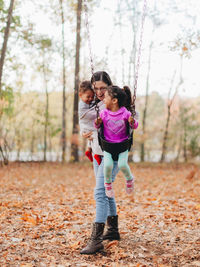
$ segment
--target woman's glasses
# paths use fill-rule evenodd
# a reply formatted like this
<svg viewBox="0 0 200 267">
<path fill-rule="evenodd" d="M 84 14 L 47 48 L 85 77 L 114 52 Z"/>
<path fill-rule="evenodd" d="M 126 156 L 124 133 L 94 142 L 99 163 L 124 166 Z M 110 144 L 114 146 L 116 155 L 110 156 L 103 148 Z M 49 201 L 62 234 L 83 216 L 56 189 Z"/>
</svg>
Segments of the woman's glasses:
<svg viewBox="0 0 200 267">
<path fill-rule="evenodd" d="M 101 91 L 105 91 L 107 88 L 108 87 L 104 87 L 98 88 L 94 87 L 94 91 L 99 91 L 97 90 Z"/>
</svg>

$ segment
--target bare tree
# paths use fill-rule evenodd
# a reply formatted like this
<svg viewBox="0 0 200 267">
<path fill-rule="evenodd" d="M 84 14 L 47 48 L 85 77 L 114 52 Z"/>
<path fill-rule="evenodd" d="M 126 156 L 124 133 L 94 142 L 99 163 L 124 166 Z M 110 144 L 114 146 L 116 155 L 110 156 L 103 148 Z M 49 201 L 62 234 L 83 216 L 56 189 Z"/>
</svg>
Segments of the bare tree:
<svg viewBox="0 0 200 267">
<path fill-rule="evenodd" d="M 75 68 L 75 80 L 74 97 L 73 116 L 73 128 L 72 133 L 74 136 L 78 136 L 78 93 L 79 79 L 80 59 L 80 47 L 81 39 L 80 35 L 81 27 L 81 22 L 82 4 L 82 0 L 78 0 L 77 11 L 77 19 L 76 38 L 76 49 Z M 72 160 L 76 162 L 77 161 L 79 160 L 78 151 L 78 146 L 76 138 L 73 139 L 75 140 L 72 144 Z"/>
<path fill-rule="evenodd" d="M 45 54 L 43 54 L 43 61 L 42 68 L 44 80 L 45 90 L 46 99 L 45 108 L 45 114 L 44 131 L 44 155 L 43 160 L 46 161 L 47 144 L 47 134 L 49 122 L 49 98 L 48 85 L 47 72 L 45 58 Z"/>
<path fill-rule="evenodd" d="M 14 4 L 14 0 L 11 0 L 8 12 L 7 21 L 4 33 L 3 42 L 1 51 L 0 64 L 0 99 L 2 99 L 2 83 L 3 69 L 4 63 L 7 47 L 8 40 L 9 36 L 10 27 L 12 19 L 12 16 Z M 5 139 L 4 141 L 4 145 L 0 144 L 0 155 L 3 160 L 4 164 L 8 164 L 7 149 L 7 143 Z"/>
<path fill-rule="evenodd" d="M 191 52 L 196 49 L 199 48 L 200 42 L 200 33 L 199 31 L 195 32 L 186 31 L 185 33 L 184 31 L 184 36 L 180 36 L 175 40 L 174 44 L 171 48 L 172 51 L 177 51 L 180 56 L 180 71 L 178 84 L 176 85 L 173 97 L 171 99 L 170 96 L 172 89 L 172 85 L 169 90 L 168 96 L 167 111 L 168 109 L 167 115 L 167 119 L 164 134 L 162 148 L 162 152 L 160 161 L 162 162 L 165 160 L 167 148 L 168 133 L 171 114 L 171 108 L 174 101 L 174 99 L 177 93 L 179 88 L 183 82 L 182 72 L 183 58 L 184 57 L 190 58 L 191 56 Z M 183 140 L 184 150 L 184 155 L 185 161 L 187 161 L 186 148 L 186 142 L 187 136 L 186 132 L 186 128 L 184 125 L 184 136 Z"/>
<path fill-rule="evenodd" d="M 63 0 L 59 0 L 61 12 L 62 28 L 62 63 L 63 81 L 63 99 L 62 118 L 62 131 L 61 135 L 62 151 L 62 162 L 65 162 L 66 158 L 66 77 L 65 72 L 66 74 L 65 59 L 65 30 L 64 25 L 65 21 L 64 17 Z"/>
<path fill-rule="evenodd" d="M 180 58 L 180 77 L 177 85 L 176 85 L 174 93 L 172 97 L 171 98 L 171 94 L 173 87 L 174 80 L 175 78 L 176 72 L 174 72 L 171 82 L 171 85 L 168 93 L 167 106 L 167 118 L 164 132 L 162 148 L 162 152 L 160 162 L 162 162 L 165 160 L 167 148 L 167 143 L 169 130 L 169 126 L 171 115 L 171 109 L 176 95 L 177 95 L 179 87 L 180 87 L 183 82 L 182 75 L 182 67 L 183 55 L 181 55 Z"/>
<path fill-rule="evenodd" d="M 146 87 L 145 100 L 145 104 L 143 112 L 142 127 L 142 133 L 144 137 L 146 133 L 146 122 L 148 106 L 149 96 L 149 81 L 150 77 L 151 61 L 151 57 L 153 45 L 153 41 L 151 41 L 149 48 L 148 68 L 147 70 Z M 141 145 L 141 151 L 140 158 L 141 162 L 144 162 L 145 156 L 145 139 L 143 138 Z"/>
<path fill-rule="evenodd" d="M 11 0 L 10 3 L 9 9 L 8 12 L 7 22 L 4 34 L 3 43 L 1 51 L 0 66 L 0 95 L 1 97 L 2 85 L 2 81 L 3 69 L 4 63 L 7 47 L 8 40 L 10 28 L 10 26 L 12 19 L 13 8 L 14 4 L 14 0 Z"/>
</svg>

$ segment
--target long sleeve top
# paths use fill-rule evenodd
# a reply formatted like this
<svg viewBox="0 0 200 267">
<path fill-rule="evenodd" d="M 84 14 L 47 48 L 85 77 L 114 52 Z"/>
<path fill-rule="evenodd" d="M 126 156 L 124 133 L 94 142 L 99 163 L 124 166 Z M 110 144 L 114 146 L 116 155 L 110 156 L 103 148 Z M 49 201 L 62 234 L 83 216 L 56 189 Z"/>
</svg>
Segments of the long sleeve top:
<svg viewBox="0 0 200 267">
<path fill-rule="evenodd" d="M 126 109 L 125 107 L 121 107 L 118 111 L 114 112 L 111 111 L 107 109 L 105 109 L 100 112 L 100 116 L 103 122 L 103 128 L 105 140 L 109 141 L 107 142 L 118 143 L 122 142 L 125 140 L 129 137 L 127 133 L 127 126 L 128 120 L 131 115 L 131 112 Z M 135 129 L 138 127 L 138 122 L 134 119 L 134 123 L 131 127 Z"/>
<path fill-rule="evenodd" d="M 78 106 L 78 115 L 79 119 L 80 133 L 82 134 L 84 132 L 94 131 L 95 130 L 94 127 L 93 122 L 90 118 L 90 116 L 88 116 L 90 110 L 90 106 L 91 105 L 87 104 L 81 100 L 80 99 Z"/>
<path fill-rule="evenodd" d="M 92 136 L 93 140 L 91 143 L 92 150 L 94 154 L 103 155 L 103 153 L 99 145 L 98 140 L 98 135 L 97 130 L 94 125 L 94 120 L 96 119 L 97 115 L 95 108 L 95 106 L 94 106 L 90 108 L 89 105 L 80 100 L 79 103 L 79 122 L 81 135 L 83 132 L 87 132 L 92 131 Z M 97 104 L 99 107 L 100 112 L 101 110 L 105 109 L 105 106 L 102 100 Z"/>
</svg>

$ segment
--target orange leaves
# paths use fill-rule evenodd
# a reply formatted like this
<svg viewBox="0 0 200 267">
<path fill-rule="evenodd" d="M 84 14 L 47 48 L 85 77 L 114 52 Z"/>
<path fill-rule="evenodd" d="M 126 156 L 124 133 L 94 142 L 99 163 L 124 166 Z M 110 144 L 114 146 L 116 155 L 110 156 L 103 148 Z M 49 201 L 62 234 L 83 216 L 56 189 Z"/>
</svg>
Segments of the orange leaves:
<svg viewBox="0 0 200 267">
<path fill-rule="evenodd" d="M 200 214 L 200 191 L 199 170 L 192 165 L 183 165 L 177 166 L 169 165 L 129 164 L 136 178 L 134 195 L 130 197 L 125 193 L 125 181 L 122 175 L 118 175 L 114 184 L 119 221 L 120 241 L 104 241 L 105 253 L 85 256 L 79 254 L 80 249 L 86 245 L 91 234 L 91 229 L 95 216 L 95 204 L 93 193 L 95 181 L 91 163 L 69 164 L 45 163 L 47 164 L 29 163 L 25 164 L 13 164 L 1 170 L 0 189 L 1 198 L 0 209 L 0 243 L 1 247 L 0 256 L 0 266 L 7 266 L 16 265 L 21 267 L 44 266 L 98 266 L 119 267 L 123 266 L 132 267 L 142 267 L 153 266 L 160 267 L 185 266 L 189 263 L 198 262 L 200 246 L 199 236 Z"/>
<path fill-rule="evenodd" d="M 40 223 L 42 223 L 42 219 L 40 219 L 38 215 L 34 216 L 26 213 L 24 213 L 21 218 L 21 220 L 22 220 L 31 224 L 34 226 Z"/>
<path fill-rule="evenodd" d="M 75 242 L 70 245 L 69 244 L 69 248 L 75 250 L 80 249 L 80 241 L 76 241 L 78 242 Z"/>
<path fill-rule="evenodd" d="M 186 177 L 187 180 L 192 180 L 196 173 L 196 172 L 197 171 L 194 170 L 190 171 L 190 172 Z"/>
<path fill-rule="evenodd" d="M 106 247 L 107 249 L 113 246 L 117 246 L 119 242 L 116 240 L 113 241 L 109 243 L 108 244 Z"/>
<path fill-rule="evenodd" d="M 195 209 L 200 211 L 200 204 L 199 204 L 195 206 Z"/>
</svg>

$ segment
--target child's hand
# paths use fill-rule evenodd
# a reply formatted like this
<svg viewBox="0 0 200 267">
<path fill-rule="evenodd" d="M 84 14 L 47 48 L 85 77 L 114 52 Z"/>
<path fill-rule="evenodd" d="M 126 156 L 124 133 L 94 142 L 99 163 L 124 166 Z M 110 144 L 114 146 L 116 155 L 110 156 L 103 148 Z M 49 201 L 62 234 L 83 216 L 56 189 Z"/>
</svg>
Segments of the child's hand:
<svg viewBox="0 0 200 267">
<path fill-rule="evenodd" d="M 83 132 L 82 135 L 83 137 L 91 141 L 93 140 L 92 133 L 92 131 L 88 132 Z"/>
<path fill-rule="evenodd" d="M 131 115 L 128 119 L 128 121 L 130 125 L 133 129 L 137 129 L 138 125 L 138 123 Z"/>
<path fill-rule="evenodd" d="M 102 123 L 103 122 L 101 118 L 99 116 L 95 121 L 96 126 L 100 126 Z"/>
<path fill-rule="evenodd" d="M 130 125 L 134 125 L 134 119 L 131 115 L 128 119 L 128 121 Z"/>
</svg>

